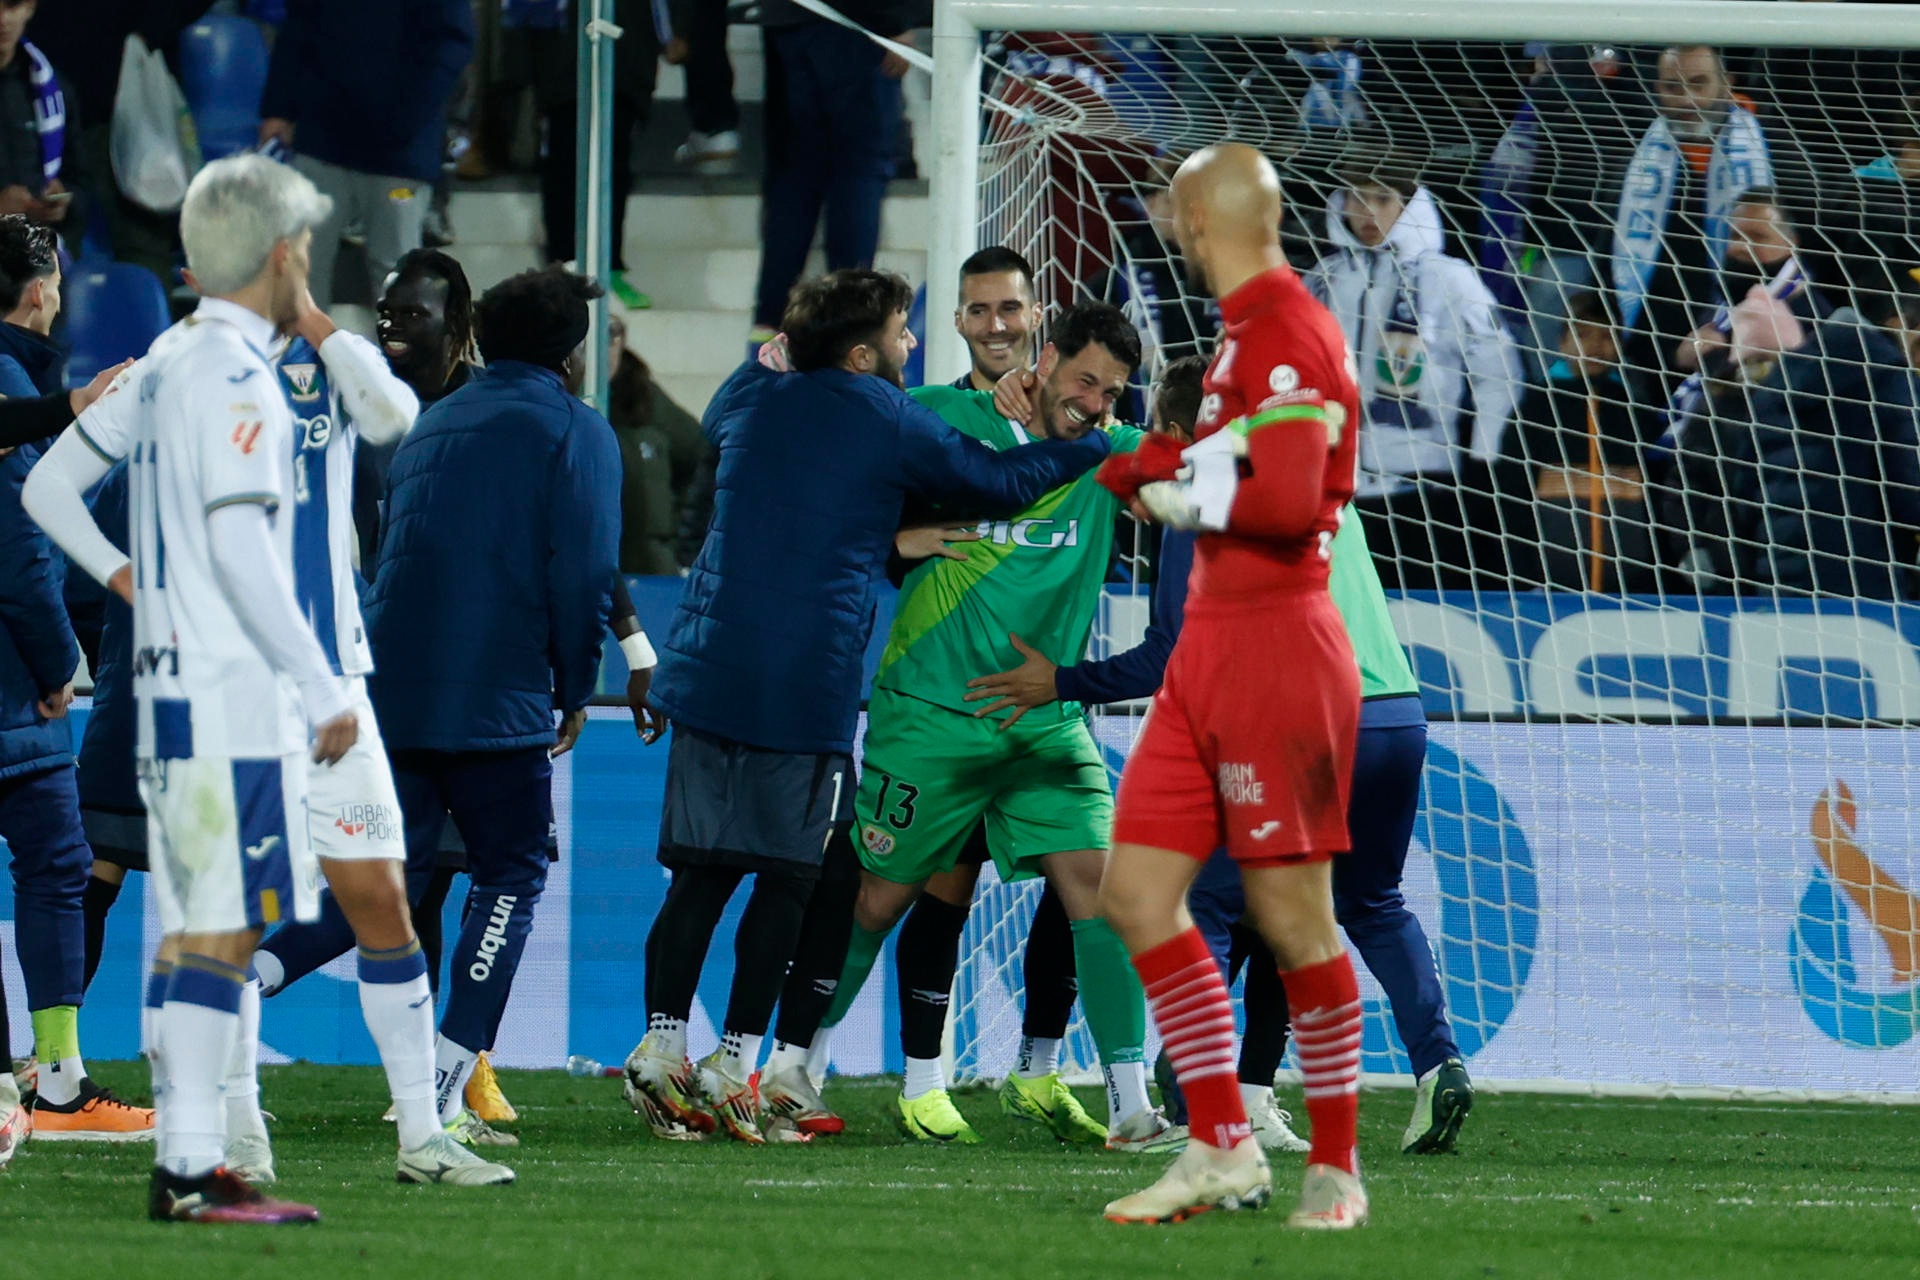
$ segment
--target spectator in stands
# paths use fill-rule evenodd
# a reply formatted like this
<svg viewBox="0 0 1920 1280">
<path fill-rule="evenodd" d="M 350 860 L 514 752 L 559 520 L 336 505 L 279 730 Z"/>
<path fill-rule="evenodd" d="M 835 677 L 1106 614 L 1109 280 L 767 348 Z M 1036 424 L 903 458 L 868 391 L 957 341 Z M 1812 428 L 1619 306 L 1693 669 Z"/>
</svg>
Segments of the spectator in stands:
<svg viewBox="0 0 1920 1280">
<path fill-rule="evenodd" d="M 1659 438 L 1662 419 L 1639 374 L 1621 362 L 1617 332 L 1603 294 L 1584 290 L 1569 297 L 1556 358 L 1524 400 L 1510 452 L 1526 470 L 1519 493 L 1531 502 L 1503 502 L 1501 526 L 1517 586 L 1541 585 L 1577 590 L 1594 588 L 1642 591 L 1653 587 L 1655 560 L 1643 486 L 1646 468 L 1644 450 Z M 1536 573 L 1525 553 L 1529 544 L 1537 546 L 1541 562 Z M 1604 542 L 1595 547 L 1591 534 L 1597 524 Z M 1595 582 L 1594 563 L 1608 570 Z"/>
<path fill-rule="evenodd" d="M 1707 398 L 1679 435 L 1676 461 L 1682 489 L 1684 565 L 1699 582 L 1732 583 L 1735 589 L 1886 599 L 1908 595 L 1920 522 L 1920 435 L 1917 431 L 1915 375 L 1902 350 L 1850 308 L 1813 321 L 1804 319 L 1788 304 L 1756 288 L 1733 309 L 1726 380 L 1710 379 Z"/>
<path fill-rule="evenodd" d="M 1881 292 L 1862 295 L 1860 299 L 1861 315 L 1906 352 L 1910 364 L 1920 369 L 1920 294 L 1913 293 L 1913 286 L 1920 281 L 1909 278 L 1904 288 L 1896 286 Z"/>
<path fill-rule="evenodd" d="M 1814 285 L 1812 274 L 1800 254 L 1801 232 L 1771 188 L 1754 188 L 1735 196 L 1727 215 L 1727 243 L 1717 274 L 1714 313 L 1675 346 L 1669 367 L 1690 374 L 1725 353 L 1729 339 L 1732 309 L 1756 288 L 1783 299 L 1805 321 L 1829 314 L 1831 306 Z"/>
<path fill-rule="evenodd" d="M 1210 354 L 1221 323 L 1218 302 L 1189 281 L 1184 260 L 1173 249 L 1171 196 L 1168 187 L 1170 168 L 1157 162 L 1151 177 L 1136 196 L 1120 201 L 1122 218 L 1115 220 L 1123 251 L 1115 256 L 1115 263 L 1094 286 L 1094 296 L 1120 307 L 1142 336 L 1142 377 L 1171 362 L 1193 354 Z"/>
<path fill-rule="evenodd" d="M 1611 279 L 1620 323 L 1632 334 L 1627 347 L 1629 361 L 1675 375 L 1671 359 L 1678 340 L 1690 333 L 1719 303 L 1716 275 L 1726 252 L 1733 201 L 1744 191 L 1773 184 L 1776 171 L 1766 132 L 1751 100 L 1735 91 L 1718 50 L 1705 44 L 1670 47 L 1660 55 L 1655 90 L 1656 115 L 1642 135 L 1626 169 L 1616 207 L 1610 247 Z"/>
<path fill-rule="evenodd" d="M 84 233 L 93 200 L 103 207 L 112 257 L 148 268 L 167 285 L 176 284 L 172 258 L 177 245 L 177 215 L 153 214 L 121 196 L 113 183 L 110 156 L 111 123 L 122 60 L 121 51 L 129 35 L 138 34 L 149 47 L 171 54 L 182 31 L 211 8 L 212 0 L 91 0 L 87 3 L 52 3 L 24 6 L 34 11 L 27 30 L 32 42 L 58 69 L 67 90 L 66 152 L 80 157 L 90 184 L 80 197 L 89 204 L 71 213 L 60 228 L 74 246 Z"/>
<path fill-rule="evenodd" d="M 826 264 L 828 271 L 871 266 L 878 248 L 881 206 L 893 169 L 903 112 L 900 80 L 909 65 L 899 54 L 876 45 L 866 32 L 906 43 L 912 28 L 928 24 L 925 0 L 846 0 L 834 7 L 864 30 L 853 30 L 819 17 L 789 0 L 767 0 L 762 9 L 768 92 L 763 246 L 753 323 L 755 341 L 772 338 L 785 310 L 790 289 L 801 276 L 824 211 Z"/>
<path fill-rule="evenodd" d="M 703 176 L 716 176 L 732 172 L 737 162 L 741 144 L 739 132 L 740 110 L 734 96 L 733 70 L 727 48 L 728 0 L 674 0 L 668 5 L 673 33 L 666 43 L 664 57 L 669 64 L 684 66 L 686 108 L 690 129 L 687 141 L 676 150 L 674 160 Z"/>
<path fill-rule="evenodd" d="M 1343 186 L 1328 202 L 1327 234 L 1336 247 L 1308 275 L 1309 286 L 1339 320 L 1357 361 L 1364 417 L 1357 502 L 1387 533 L 1378 543 L 1382 577 L 1393 585 L 1460 585 L 1472 570 L 1466 532 L 1484 513 L 1476 505 L 1491 489 L 1491 465 L 1500 455 L 1522 383 L 1517 351 L 1498 318 L 1494 299 L 1469 262 L 1444 254 L 1439 206 L 1402 158 L 1386 152 L 1351 157 L 1342 167 Z"/>
<path fill-rule="evenodd" d="M 38 397 L 58 391 L 64 383 L 64 362 L 60 349 L 48 336 L 61 307 L 61 271 L 57 238 L 52 230 L 18 214 L 0 215 L 0 312 L 6 322 L 0 328 L 0 397 Z"/>
<path fill-rule="evenodd" d="M 23 37 L 38 0 L 0 0 L 0 214 L 16 214 L 59 230 L 77 250 L 84 231 L 89 194 L 85 159 L 78 144 L 79 125 L 77 101 L 69 83 L 42 51 Z"/>
<path fill-rule="evenodd" d="M 540 168 L 541 201 L 547 259 L 571 264 L 577 257 L 576 234 L 578 71 L 578 39 L 570 9 L 547 0 L 508 0 L 502 22 L 510 29 L 520 25 L 530 56 L 535 105 L 541 117 L 542 141 Z M 615 0 L 614 17 L 625 33 L 614 45 L 614 82 L 611 149 L 611 292 L 627 309 L 650 308 L 652 300 L 629 281 L 623 252 L 628 199 L 633 183 L 631 163 L 634 136 L 647 123 L 661 48 L 647 0 Z"/>
<path fill-rule="evenodd" d="M 471 54 L 473 21 L 468 0 L 288 0 L 287 18 L 276 39 L 261 103 L 261 142 L 274 138 L 295 150 L 294 165 L 334 202 L 331 216 L 314 231 L 310 289 L 323 309 L 333 298 L 334 268 L 342 230 L 350 222 L 364 227 L 372 297 L 405 252 L 420 247 L 431 185 L 439 173 L 447 102 Z"/>
<path fill-rule="evenodd" d="M 1528 349 L 1529 375 L 1537 378 L 1554 359 L 1571 296 L 1601 281 L 1615 197 L 1646 113 L 1644 86 L 1631 52 L 1608 45 L 1550 44 L 1537 48 L 1523 103 L 1482 169 L 1479 189 L 1482 275 L 1502 306 L 1508 326 Z"/>
<path fill-rule="evenodd" d="M 1833 184 L 1830 197 L 1822 200 L 1816 218 L 1826 238 L 1838 249 L 1839 279 L 1854 292 L 1885 292 L 1887 285 L 1886 263 L 1899 264 L 1899 272 L 1920 261 L 1920 97 L 1908 97 L 1886 113 L 1877 132 L 1886 142 L 1879 155 L 1851 170 L 1850 180 Z"/>
<path fill-rule="evenodd" d="M 678 542 L 689 494 L 703 462 L 711 452 L 698 420 L 677 404 L 655 380 L 645 360 L 627 345 L 626 320 L 618 312 L 609 316 L 609 418 L 619 442 L 623 474 L 619 568 L 625 574 L 678 575 L 682 569 Z"/>
</svg>

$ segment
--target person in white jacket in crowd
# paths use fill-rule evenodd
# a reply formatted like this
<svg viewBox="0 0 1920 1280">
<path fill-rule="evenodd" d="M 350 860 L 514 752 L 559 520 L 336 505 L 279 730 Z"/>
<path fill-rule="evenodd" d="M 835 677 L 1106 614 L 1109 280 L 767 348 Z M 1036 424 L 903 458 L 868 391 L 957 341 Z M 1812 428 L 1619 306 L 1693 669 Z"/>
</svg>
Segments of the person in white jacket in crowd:
<svg viewBox="0 0 1920 1280">
<path fill-rule="evenodd" d="M 1386 585 L 1409 587 L 1465 586 L 1471 566 L 1467 548 L 1475 514 L 1491 517 L 1473 498 L 1489 491 L 1487 479 L 1524 388 L 1519 354 L 1498 316 L 1495 300 L 1469 261 L 1446 254 L 1439 205 L 1409 165 L 1387 153 L 1346 165 L 1328 202 L 1328 236 L 1334 247 L 1308 274 L 1307 284 L 1340 322 L 1357 365 L 1364 417 L 1356 502 L 1389 534 L 1377 546 Z"/>
</svg>

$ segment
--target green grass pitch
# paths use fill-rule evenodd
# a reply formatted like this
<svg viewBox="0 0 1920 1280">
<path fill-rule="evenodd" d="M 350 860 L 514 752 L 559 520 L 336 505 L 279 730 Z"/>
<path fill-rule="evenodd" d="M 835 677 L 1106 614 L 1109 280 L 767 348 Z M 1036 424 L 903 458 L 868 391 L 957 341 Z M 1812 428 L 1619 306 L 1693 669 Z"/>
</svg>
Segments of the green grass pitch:
<svg viewBox="0 0 1920 1280">
<path fill-rule="evenodd" d="M 373 1069 L 294 1066 L 263 1071 L 284 1195 L 318 1203 L 326 1219 L 316 1228 L 246 1229 L 147 1224 L 143 1217 L 149 1147 L 79 1149 L 29 1142 L 0 1177 L 0 1264 L 8 1276 L 220 1280 L 225 1277 L 471 1277 L 476 1280 L 594 1277 L 854 1278 L 1273 1277 L 1277 1280 L 1449 1280 L 1454 1277 L 1798 1278 L 1920 1276 L 1920 1112 L 1902 1108 L 1807 1105 L 1763 1106 L 1482 1096 L 1456 1157 L 1406 1158 L 1395 1151 L 1410 1094 L 1363 1093 L 1362 1136 L 1375 1222 L 1355 1234 L 1307 1237 L 1284 1228 L 1298 1167 L 1282 1165 L 1275 1205 L 1260 1213 L 1214 1214 L 1175 1228 L 1117 1227 L 1098 1216 L 1104 1200 L 1151 1180 L 1164 1160 L 1063 1148 L 1038 1129 L 1003 1119 L 990 1092 L 964 1092 L 958 1102 L 984 1137 L 977 1148 L 931 1148 L 901 1139 L 890 1123 L 892 1089 L 883 1083 L 837 1082 L 828 1097 L 851 1121 L 845 1137 L 771 1148 L 650 1142 L 611 1081 L 504 1071 L 503 1085 L 522 1112 L 514 1188 L 462 1190 L 395 1186 L 382 1076 Z M 105 1082 L 139 1096 L 141 1068 L 121 1062 L 96 1071 Z"/>
</svg>

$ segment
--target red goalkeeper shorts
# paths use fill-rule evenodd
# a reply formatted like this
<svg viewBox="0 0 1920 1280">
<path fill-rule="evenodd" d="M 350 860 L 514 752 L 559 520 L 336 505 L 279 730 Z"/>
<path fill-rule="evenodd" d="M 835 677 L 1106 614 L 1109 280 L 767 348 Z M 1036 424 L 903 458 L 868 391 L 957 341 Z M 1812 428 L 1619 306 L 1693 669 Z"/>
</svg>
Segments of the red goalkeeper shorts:
<svg viewBox="0 0 1920 1280">
<path fill-rule="evenodd" d="M 1350 849 L 1347 815 L 1360 706 L 1360 676 L 1345 627 L 1329 595 L 1314 592 L 1257 610 L 1189 614 L 1118 790 L 1113 841 L 1173 850 L 1202 861 L 1223 844 L 1240 863 L 1276 865 L 1320 860 Z"/>
</svg>

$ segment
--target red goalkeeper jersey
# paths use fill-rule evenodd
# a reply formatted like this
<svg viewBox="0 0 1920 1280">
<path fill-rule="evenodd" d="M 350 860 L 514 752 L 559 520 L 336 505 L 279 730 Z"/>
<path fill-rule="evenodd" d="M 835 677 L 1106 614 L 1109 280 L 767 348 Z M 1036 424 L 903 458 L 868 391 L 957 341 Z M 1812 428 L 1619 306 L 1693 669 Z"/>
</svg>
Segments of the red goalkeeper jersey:
<svg viewBox="0 0 1920 1280">
<path fill-rule="evenodd" d="M 1219 301 L 1224 322 L 1222 340 L 1205 377 L 1196 437 L 1202 439 L 1227 428 L 1247 437 L 1247 454 L 1225 532 L 1199 537 L 1188 608 L 1214 601 L 1326 588 L 1331 560 L 1331 541 L 1355 485 L 1360 409 L 1355 366 L 1337 322 L 1288 265 L 1278 265 L 1251 279 Z"/>
</svg>

